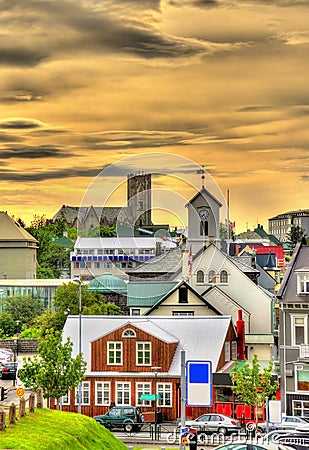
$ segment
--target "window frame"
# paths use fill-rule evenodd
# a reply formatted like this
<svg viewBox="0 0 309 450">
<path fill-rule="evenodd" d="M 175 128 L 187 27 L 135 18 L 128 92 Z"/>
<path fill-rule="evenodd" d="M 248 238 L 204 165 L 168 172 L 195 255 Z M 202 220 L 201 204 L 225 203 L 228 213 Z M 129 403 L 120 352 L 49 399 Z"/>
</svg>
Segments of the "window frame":
<svg viewBox="0 0 309 450">
<path fill-rule="evenodd" d="M 112 365 L 121 366 L 123 365 L 123 345 L 122 341 L 107 341 L 107 365 L 110 366 Z M 112 345 L 114 344 L 120 344 L 120 349 L 115 348 L 113 349 L 109 347 Z M 116 362 L 117 360 L 117 353 L 120 352 L 120 362 Z M 114 362 L 111 362 L 110 359 L 110 355 L 113 354 L 114 356 Z"/>
<path fill-rule="evenodd" d="M 151 341 L 137 341 L 136 344 L 136 366 L 151 366 L 152 362 L 152 348 Z M 142 362 L 139 362 L 139 353 L 142 353 Z M 147 353 L 149 356 L 149 363 L 145 362 L 147 359 Z M 148 345 L 149 345 L 149 349 L 144 348 Z M 142 349 L 137 348 L 141 345 Z"/>
<path fill-rule="evenodd" d="M 161 396 L 158 400 L 158 405 L 162 407 L 166 407 L 171 408 L 173 407 L 173 398 L 172 383 L 168 383 L 158 382 L 156 384 L 156 394 L 161 394 Z M 170 404 L 167 404 L 167 399 L 169 395 L 170 400 Z"/>
<path fill-rule="evenodd" d="M 115 384 L 115 390 L 116 404 L 119 406 L 126 406 L 131 405 L 131 382 L 118 382 L 118 380 Z M 127 399 L 128 403 L 124 402 L 123 404 L 123 400 L 126 400 L 126 394 L 128 394 Z M 119 394 L 121 394 L 121 398 L 120 399 Z M 121 389 L 118 388 L 121 387 Z"/>
<path fill-rule="evenodd" d="M 140 406 L 149 407 L 152 405 L 152 401 L 150 400 L 140 400 L 140 396 L 144 394 L 151 394 L 151 383 L 149 382 L 138 382 L 138 380 L 135 384 L 136 401 L 136 405 Z"/>
<path fill-rule="evenodd" d="M 297 274 L 297 294 L 300 295 L 309 295 L 309 273 L 306 273 L 305 272 Z"/>
<path fill-rule="evenodd" d="M 302 344 L 308 345 L 308 315 L 306 314 L 290 314 L 291 320 L 291 345 L 294 346 L 298 346 L 302 345 L 300 343 L 296 343 L 296 328 L 300 327 L 303 328 L 304 332 L 304 341 Z M 300 318 L 304 320 L 304 322 L 302 326 L 296 324 L 296 319 L 300 319 Z"/>
<path fill-rule="evenodd" d="M 88 406 L 92 403 L 91 402 L 90 395 L 91 395 L 90 388 L 90 381 L 82 381 L 81 386 L 81 405 Z M 75 405 L 78 405 L 78 399 L 79 387 L 78 385 L 75 389 Z M 88 398 L 88 402 L 84 400 Z"/>
<path fill-rule="evenodd" d="M 199 284 L 204 284 L 205 282 L 205 273 L 202 269 L 198 269 L 196 273 L 196 283 Z M 200 275 L 202 275 L 201 279 L 199 279 L 200 277 Z"/>
<path fill-rule="evenodd" d="M 110 381 L 95 381 L 95 406 L 108 406 L 110 405 L 111 393 L 111 385 Z M 98 399 L 99 395 L 97 395 L 101 392 L 102 398 L 101 403 Z M 101 389 L 99 389 L 99 385 L 103 385 Z M 107 396 L 104 395 L 107 393 Z"/>
</svg>

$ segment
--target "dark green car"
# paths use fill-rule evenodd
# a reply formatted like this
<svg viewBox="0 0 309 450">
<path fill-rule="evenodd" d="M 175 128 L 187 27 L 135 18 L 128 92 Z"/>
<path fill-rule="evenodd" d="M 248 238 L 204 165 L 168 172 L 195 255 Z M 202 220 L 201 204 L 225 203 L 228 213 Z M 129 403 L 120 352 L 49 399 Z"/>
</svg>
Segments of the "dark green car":
<svg viewBox="0 0 309 450">
<path fill-rule="evenodd" d="M 126 432 L 130 432 L 134 430 L 138 431 L 143 427 L 144 418 L 139 407 L 129 406 L 117 406 L 110 409 L 106 414 L 99 416 L 94 417 L 95 420 L 109 429 L 116 428 L 123 428 Z"/>
</svg>

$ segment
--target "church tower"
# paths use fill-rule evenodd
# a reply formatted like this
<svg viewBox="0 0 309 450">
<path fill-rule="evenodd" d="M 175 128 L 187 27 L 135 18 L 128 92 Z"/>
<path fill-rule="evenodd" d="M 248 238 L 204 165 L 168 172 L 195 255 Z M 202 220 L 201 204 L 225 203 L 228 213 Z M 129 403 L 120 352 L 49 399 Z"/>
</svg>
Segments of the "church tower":
<svg viewBox="0 0 309 450">
<path fill-rule="evenodd" d="M 188 246 L 192 248 L 192 255 L 196 254 L 203 247 L 211 242 L 219 246 L 220 238 L 220 207 L 223 205 L 203 186 L 199 192 L 188 202 L 186 206 L 188 209 L 188 233 L 187 240 Z"/>
<path fill-rule="evenodd" d="M 152 225 L 151 210 L 152 206 L 151 201 L 151 174 L 129 174 L 127 177 L 127 200 L 135 226 Z"/>
</svg>

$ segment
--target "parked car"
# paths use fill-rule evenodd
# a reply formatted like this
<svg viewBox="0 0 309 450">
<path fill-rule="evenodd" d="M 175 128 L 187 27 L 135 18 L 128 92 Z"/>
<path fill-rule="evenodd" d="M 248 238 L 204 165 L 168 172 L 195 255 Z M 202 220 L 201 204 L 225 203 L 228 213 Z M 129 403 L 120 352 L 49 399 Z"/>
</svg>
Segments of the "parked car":
<svg viewBox="0 0 309 450">
<path fill-rule="evenodd" d="M 2 379 L 16 380 L 17 376 L 18 367 L 18 363 L 16 362 L 2 362 L 0 365 L 1 380 Z"/>
<path fill-rule="evenodd" d="M 7 349 L 0 348 L 0 363 L 3 362 L 8 362 L 13 360 L 13 352 L 11 350 Z"/>
<path fill-rule="evenodd" d="M 110 409 L 106 414 L 99 416 L 95 416 L 94 419 L 101 424 L 110 429 L 115 428 L 123 428 L 126 432 L 130 432 L 134 430 L 139 430 L 143 427 L 144 418 L 139 407 L 129 406 L 117 406 Z"/>
<path fill-rule="evenodd" d="M 211 413 L 213 414 L 205 414 L 200 416 L 194 420 L 185 420 L 185 426 L 196 428 L 200 431 L 207 433 L 216 433 L 225 434 L 233 432 L 236 432 L 241 429 L 240 422 L 237 420 L 221 414 Z"/>
<path fill-rule="evenodd" d="M 295 430 L 298 426 L 303 425 L 309 425 L 309 417 L 295 416 L 284 416 L 281 421 L 282 422 L 278 423 L 269 422 L 268 427 L 268 431 L 279 430 L 281 429 L 286 430 Z M 258 424 L 258 431 L 262 432 L 266 432 L 267 426 L 266 427 L 266 422 L 262 422 Z"/>
</svg>

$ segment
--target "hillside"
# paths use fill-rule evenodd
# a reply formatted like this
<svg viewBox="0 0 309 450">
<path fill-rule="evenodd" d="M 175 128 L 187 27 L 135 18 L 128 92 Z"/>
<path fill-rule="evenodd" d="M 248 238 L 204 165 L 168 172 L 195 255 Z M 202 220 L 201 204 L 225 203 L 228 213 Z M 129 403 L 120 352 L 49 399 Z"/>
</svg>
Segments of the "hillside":
<svg viewBox="0 0 309 450">
<path fill-rule="evenodd" d="M 91 418 L 73 413 L 69 413 L 46 409 L 36 409 L 34 413 L 26 416 L 20 419 L 14 424 L 12 424 L 3 431 L 0 431 L 0 449 L 37 450 L 66 450 L 70 449 L 77 450 L 81 449 L 98 450 L 125 450 L 128 448 L 110 432 Z"/>
</svg>

